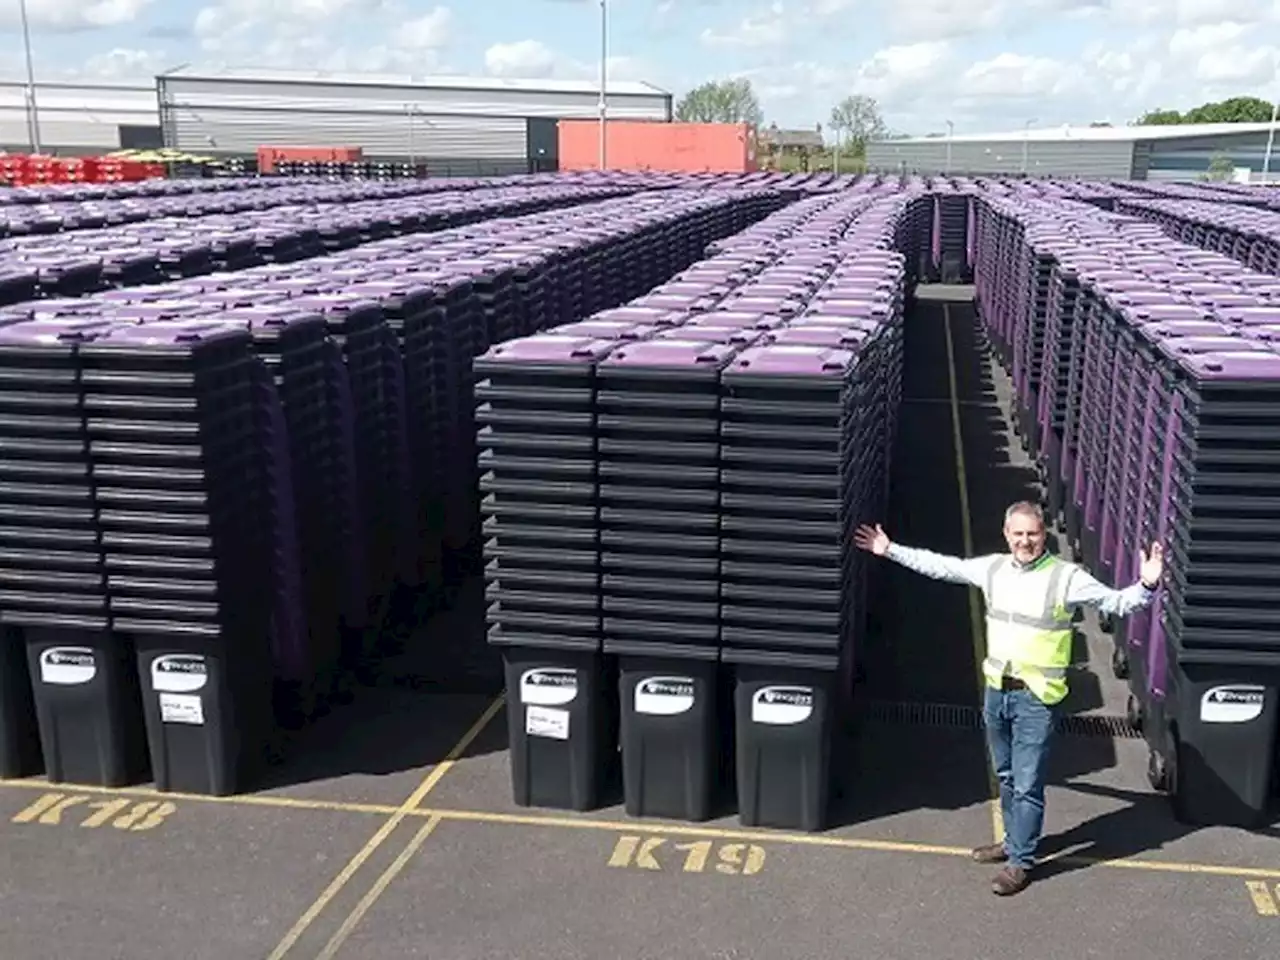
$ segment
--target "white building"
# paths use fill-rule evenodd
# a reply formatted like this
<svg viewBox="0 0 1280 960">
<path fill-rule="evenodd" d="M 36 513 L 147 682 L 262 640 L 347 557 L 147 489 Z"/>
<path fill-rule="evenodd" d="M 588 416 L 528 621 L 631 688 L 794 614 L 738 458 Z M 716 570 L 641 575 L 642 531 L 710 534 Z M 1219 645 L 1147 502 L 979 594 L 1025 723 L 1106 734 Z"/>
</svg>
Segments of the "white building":
<svg viewBox="0 0 1280 960">
<path fill-rule="evenodd" d="M 38 82 L 35 87 L 33 112 L 25 81 L 0 79 L 0 151 L 25 153 L 31 150 L 31 121 L 33 113 L 38 125 L 40 144 L 46 153 L 61 155 L 90 155 L 127 148 L 160 147 L 159 118 L 155 85 L 147 80 L 114 83 L 74 82 Z"/>
<path fill-rule="evenodd" d="M 165 146 L 201 154 L 253 154 L 259 146 L 361 146 L 367 158 L 414 160 L 464 173 L 471 167 L 488 172 L 524 171 L 535 161 L 554 162 L 557 152 L 557 119 L 598 117 L 598 86 L 593 82 L 364 74 L 336 74 L 262 70 L 209 74 L 177 69 L 156 78 L 161 124 Z M 606 92 L 609 117 L 669 121 L 672 116 L 672 94 L 644 82 L 611 81 Z"/>
<path fill-rule="evenodd" d="M 1200 178 L 1218 157 L 1230 165 L 1238 179 L 1260 179 L 1271 124 L 1265 122 L 1103 127 L 1048 127 L 1001 133 L 944 135 L 872 142 L 867 146 L 867 164 L 870 169 L 926 173 L 993 174 L 1062 177 L 1071 176 L 1114 179 L 1193 180 Z M 1272 181 L 1280 179 L 1280 156 L 1273 156 L 1270 168 Z M 1280 151 L 1280 124 L 1276 125 L 1276 149 Z"/>
</svg>

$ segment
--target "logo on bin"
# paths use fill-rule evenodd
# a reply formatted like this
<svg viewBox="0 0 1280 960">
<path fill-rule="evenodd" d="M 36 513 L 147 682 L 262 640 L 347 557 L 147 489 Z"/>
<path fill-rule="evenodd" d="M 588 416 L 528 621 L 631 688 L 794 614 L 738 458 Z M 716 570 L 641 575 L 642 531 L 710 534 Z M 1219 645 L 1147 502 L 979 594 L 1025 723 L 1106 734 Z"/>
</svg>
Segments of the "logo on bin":
<svg viewBox="0 0 1280 960">
<path fill-rule="evenodd" d="M 1244 723 L 1258 718 L 1263 712 L 1266 696 L 1265 687 L 1254 685 L 1231 685 L 1211 688 L 1202 695 L 1200 709 L 1200 720 L 1205 723 Z"/>
<path fill-rule="evenodd" d="M 55 685 L 80 685 L 92 681 L 96 675 L 96 661 L 93 648 L 83 647 L 55 647 L 44 650 L 40 656 L 40 677 L 43 682 Z"/>
<path fill-rule="evenodd" d="M 773 725 L 793 725 L 801 723 L 809 719 L 813 711 L 814 692 L 812 688 L 799 686 L 769 686 L 756 691 L 752 698 L 751 718 L 754 723 Z"/>
<path fill-rule="evenodd" d="M 546 706 L 557 706 L 571 703 L 576 697 L 578 690 L 577 674 L 575 670 L 570 668 L 535 668 L 523 672 L 520 681 L 520 697 L 522 703 Z"/>
<path fill-rule="evenodd" d="M 695 687 L 693 678 L 673 676 L 659 676 L 642 679 L 635 687 L 634 708 L 636 714 L 669 716 L 681 714 L 693 708 L 695 701 Z"/>
<path fill-rule="evenodd" d="M 153 690 L 157 692 L 176 693 L 190 693 L 202 689 L 207 683 L 207 665 L 204 656 L 183 654 L 160 655 L 151 662 L 151 680 Z"/>
</svg>

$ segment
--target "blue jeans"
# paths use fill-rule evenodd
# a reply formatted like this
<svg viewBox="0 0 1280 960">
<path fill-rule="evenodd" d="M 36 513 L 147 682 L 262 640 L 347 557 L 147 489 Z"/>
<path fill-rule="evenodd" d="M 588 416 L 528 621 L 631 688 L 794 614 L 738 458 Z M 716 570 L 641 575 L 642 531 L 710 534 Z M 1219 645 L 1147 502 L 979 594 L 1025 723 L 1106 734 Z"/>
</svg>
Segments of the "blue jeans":
<svg viewBox="0 0 1280 960">
<path fill-rule="evenodd" d="M 998 780 L 1005 838 L 1004 847 L 1011 865 L 1029 869 L 1033 866 L 1043 824 L 1047 759 L 1057 716 L 1056 709 L 1044 703 L 1028 690 L 1022 689 L 1004 691 L 993 689 L 988 685 L 985 691 L 984 712 L 989 749 Z"/>
</svg>

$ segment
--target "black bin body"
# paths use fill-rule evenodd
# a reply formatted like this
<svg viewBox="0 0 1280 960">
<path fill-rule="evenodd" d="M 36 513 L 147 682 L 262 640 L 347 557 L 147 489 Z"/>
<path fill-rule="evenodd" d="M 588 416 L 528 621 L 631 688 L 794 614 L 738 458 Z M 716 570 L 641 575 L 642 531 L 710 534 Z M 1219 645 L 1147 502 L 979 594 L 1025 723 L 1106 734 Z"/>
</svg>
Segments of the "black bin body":
<svg viewBox="0 0 1280 960">
<path fill-rule="evenodd" d="M 610 680 L 603 656 L 590 650 L 508 647 L 503 650 L 508 705 L 507 709 L 514 803 L 519 805 L 583 811 L 598 807 L 615 752 L 616 734 L 609 694 Z"/>
<path fill-rule="evenodd" d="M 671 645 L 635 645 L 635 653 L 618 650 L 620 729 L 625 810 L 631 816 L 648 816 L 701 822 L 711 817 L 721 777 L 721 747 L 718 650 L 714 649 Z"/>
<path fill-rule="evenodd" d="M 46 772 L 49 781 L 115 787 L 136 783 L 147 776 L 148 760 L 131 645 L 109 634 L 30 627 L 26 631 L 28 662 L 32 680 Z"/>
</svg>

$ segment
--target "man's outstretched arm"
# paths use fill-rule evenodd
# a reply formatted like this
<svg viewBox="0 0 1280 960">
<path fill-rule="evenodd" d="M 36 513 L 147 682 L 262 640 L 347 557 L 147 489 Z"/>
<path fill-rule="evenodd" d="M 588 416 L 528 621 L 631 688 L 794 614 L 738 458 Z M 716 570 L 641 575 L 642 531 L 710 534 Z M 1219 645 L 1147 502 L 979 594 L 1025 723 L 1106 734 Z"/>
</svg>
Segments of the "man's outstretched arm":
<svg viewBox="0 0 1280 960">
<path fill-rule="evenodd" d="M 947 582 L 978 587 L 983 587 L 992 560 L 990 557 L 963 558 L 944 554 L 922 548 L 907 547 L 901 544 L 891 543 L 884 556 L 904 567 L 929 578 Z"/>
<path fill-rule="evenodd" d="M 947 582 L 982 587 L 993 557 L 960 558 L 920 548 L 914 548 L 892 543 L 880 524 L 874 526 L 860 525 L 854 533 L 854 543 L 858 548 L 893 561 L 915 572 L 930 578 Z"/>
</svg>

